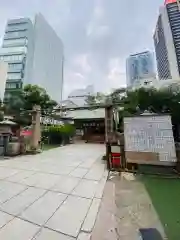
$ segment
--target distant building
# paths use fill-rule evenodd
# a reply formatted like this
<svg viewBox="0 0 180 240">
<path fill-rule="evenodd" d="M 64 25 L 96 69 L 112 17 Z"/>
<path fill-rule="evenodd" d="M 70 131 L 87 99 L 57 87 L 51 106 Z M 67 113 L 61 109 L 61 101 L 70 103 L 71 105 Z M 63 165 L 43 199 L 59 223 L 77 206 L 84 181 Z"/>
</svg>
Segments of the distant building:
<svg viewBox="0 0 180 240">
<path fill-rule="evenodd" d="M 154 35 L 154 42 L 156 55 L 158 76 L 160 80 L 172 79 L 179 80 L 180 78 L 180 1 L 178 0 L 165 0 L 165 4 L 161 7 Z"/>
<path fill-rule="evenodd" d="M 14 92 L 22 89 L 23 85 L 28 84 L 36 84 L 46 89 L 48 93 L 54 100 L 58 101 L 62 101 L 63 77 L 63 45 L 60 39 L 50 25 L 49 25 L 41 14 L 36 14 L 34 23 L 32 23 L 30 19 L 26 18 L 14 19 L 8 21 L 6 27 L 2 47 L 0 51 L 0 59 L 8 63 L 8 72 L 6 84 L 5 95 L 5 101 L 7 101 Z"/>
<path fill-rule="evenodd" d="M 4 98 L 5 89 L 6 85 L 6 82 L 8 70 L 8 64 L 2 61 L 0 61 L 0 100 L 2 101 Z"/>
<path fill-rule="evenodd" d="M 153 55 L 151 52 L 147 51 L 145 52 L 138 53 L 136 54 L 130 55 L 126 62 L 126 70 L 127 82 L 127 86 L 130 87 L 136 85 L 141 85 L 141 81 L 142 81 L 145 79 L 150 78 L 155 79 L 154 63 L 153 59 Z"/>
<path fill-rule="evenodd" d="M 79 106 L 72 101 L 67 99 L 68 100 L 65 100 L 61 101 L 60 105 L 56 106 L 59 108 L 60 107 L 73 108 L 77 107 Z"/>
<path fill-rule="evenodd" d="M 89 96 L 94 94 L 94 87 L 91 85 L 87 86 L 86 88 L 82 89 L 78 89 L 74 90 L 69 94 L 68 99 L 69 100 L 74 103 L 74 104 L 78 106 L 82 106 L 88 103 L 86 101 L 88 97 Z"/>
<path fill-rule="evenodd" d="M 144 79 L 141 79 L 141 81 L 137 82 L 131 86 L 127 87 L 130 89 L 134 89 L 145 88 L 152 88 L 157 86 L 159 82 L 159 79 L 153 78 L 148 78 Z"/>
</svg>

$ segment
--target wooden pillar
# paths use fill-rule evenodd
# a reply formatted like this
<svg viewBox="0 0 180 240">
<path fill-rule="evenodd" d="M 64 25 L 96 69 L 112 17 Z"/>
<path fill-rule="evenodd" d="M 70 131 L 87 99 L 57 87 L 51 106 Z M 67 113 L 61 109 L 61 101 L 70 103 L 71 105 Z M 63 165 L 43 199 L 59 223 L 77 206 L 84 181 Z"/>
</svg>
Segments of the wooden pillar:
<svg viewBox="0 0 180 240">
<path fill-rule="evenodd" d="M 41 147 L 39 145 L 41 137 L 41 132 L 40 119 L 41 113 L 40 109 L 41 110 L 40 106 L 35 105 L 33 108 L 32 115 L 32 134 L 31 149 L 33 150 L 37 150 Z"/>
<path fill-rule="evenodd" d="M 105 110 L 105 134 L 106 150 L 106 154 L 107 164 L 107 168 L 110 169 L 110 166 L 109 157 L 111 145 L 109 144 L 111 144 L 111 140 L 113 133 L 113 108 L 111 105 L 110 107 L 106 107 Z"/>
<path fill-rule="evenodd" d="M 113 132 L 113 108 L 111 105 L 110 107 L 106 107 L 105 110 L 105 127 L 106 143 L 111 142 L 111 140 Z"/>
</svg>

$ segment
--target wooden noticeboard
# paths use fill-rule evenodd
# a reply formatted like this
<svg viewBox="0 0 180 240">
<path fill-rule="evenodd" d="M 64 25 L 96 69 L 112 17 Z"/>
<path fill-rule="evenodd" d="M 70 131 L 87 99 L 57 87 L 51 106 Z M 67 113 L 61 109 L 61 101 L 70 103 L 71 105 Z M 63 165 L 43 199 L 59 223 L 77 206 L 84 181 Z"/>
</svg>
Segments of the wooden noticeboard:
<svg viewBox="0 0 180 240">
<path fill-rule="evenodd" d="M 146 115 L 148 116 L 130 117 L 124 119 L 124 126 L 125 148 L 126 159 L 128 163 L 129 162 L 148 164 L 167 165 L 172 165 L 177 162 L 176 158 L 175 147 L 173 133 L 172 128 L 171 117 L 167 115 Z"/>
</svg>

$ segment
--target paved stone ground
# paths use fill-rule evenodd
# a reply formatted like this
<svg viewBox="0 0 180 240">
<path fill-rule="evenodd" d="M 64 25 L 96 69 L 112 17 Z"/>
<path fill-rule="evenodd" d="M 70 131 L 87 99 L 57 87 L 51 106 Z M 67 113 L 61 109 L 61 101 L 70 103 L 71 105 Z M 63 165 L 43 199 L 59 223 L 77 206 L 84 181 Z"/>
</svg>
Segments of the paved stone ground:
<svg viewBox="0 0 180 240">
<path fill-rule="evenodd" d="M 32 156 L 27 156 L 17 157 L 13 159 L 0 161 L 0 239 L 12 240 L 16 239 L 21 240 L 71 240 L 76 239 L 81 240 L 85 240 L 89 239 L 93 228 L 101 201 L 102 196 L 107 177 L 107 173 L 104 163 L 100 158 L 104 153 L 105 149 L 103 145 L 83 144 L 76 144 L 54 149 Z"/>
</svg>

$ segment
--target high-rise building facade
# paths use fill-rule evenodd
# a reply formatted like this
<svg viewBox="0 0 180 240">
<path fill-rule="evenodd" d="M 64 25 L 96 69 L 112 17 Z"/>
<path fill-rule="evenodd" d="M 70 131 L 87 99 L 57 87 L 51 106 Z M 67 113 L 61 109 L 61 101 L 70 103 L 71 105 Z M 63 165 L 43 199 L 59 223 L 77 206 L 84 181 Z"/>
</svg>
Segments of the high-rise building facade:
<svg viewBox="0 0 180 240">
<path fill-rule="evenodd" d="M 32 42 L 33 26 L 30 20 L 26 18 L 21 18 L 23 19 L 9 20 L 7 24 L 5 31 L 2 48 L 0 51 L 0 59 L 8 63 L 8 71 L 4 98 L 5 98 L 6 101 L 10 96 L 13 91 L 16 91 L 22 89 L 23 81 L 25 75 L 28 68 L 28 52 L 32 51 L 32 49 L 30 49 L 30 44 L 32 47 Z M 31 45 L 30 43 L 31 40 Z"/>
<path fill-rule="evenodd" d="M 63 52 L 63 45 L 61 40 L 51 26 L 47 22 L 41 14 L 37 14 L 35 17 L 34 30 L 34 51 L 32 68 L 31 75 L 30 80 L 31 78 L 31 84 L 37 84 L 41 86 L 46 89 L 50 96 L 55 100 L 59 102 L 62 100 L 63 80 L 64 55 Z M 28 78 L 27 81 L 28 83 Z"/>
<path fill-rule="evenodd" d="M 136 85 L 140 85 L 142 80 L 143 82 L 145 78 L 146 79 L 155 78 L 154 63 L 153 59 L 153 55 L 151 52 L 147 51 L 139 53 L 131 55 L 130 55 L 126 62 L 126 69 L 127 83 L 128 87 L 130 87 Z"/>
<path fill-rule="evenodd" d="M 61 101 L 62 97 L 63 81 L 63 47 L 62 42 L 50 25 L 49 25 L 41 14 L 36 14 L 34 24 L 29 18 L 25 18 L 9 20 L 6 27 L 2 47 L 0 51 L 0 59 L 8 63 L 8 74 L 6 84 L 5 96 L 4 101 L 8 100 L 14 91 L 21 90 L 24 85 L 29 84 L 35 84 L 46 89 L 48 93 L 53 99 L 57 101 Z"/>
<path fill-rule="evenodd" d="M 160 8 L 160 13 L 158 19 L 154 35 L 154 42 L 156 55 L 157 67 L 158 75 L 160 80 L 166 79 L 170 79 L 179 80 L 180 78 L 180 1 L 178 0 L 166 0 L 164 4 L 165 5 Z"/>
</svg>

